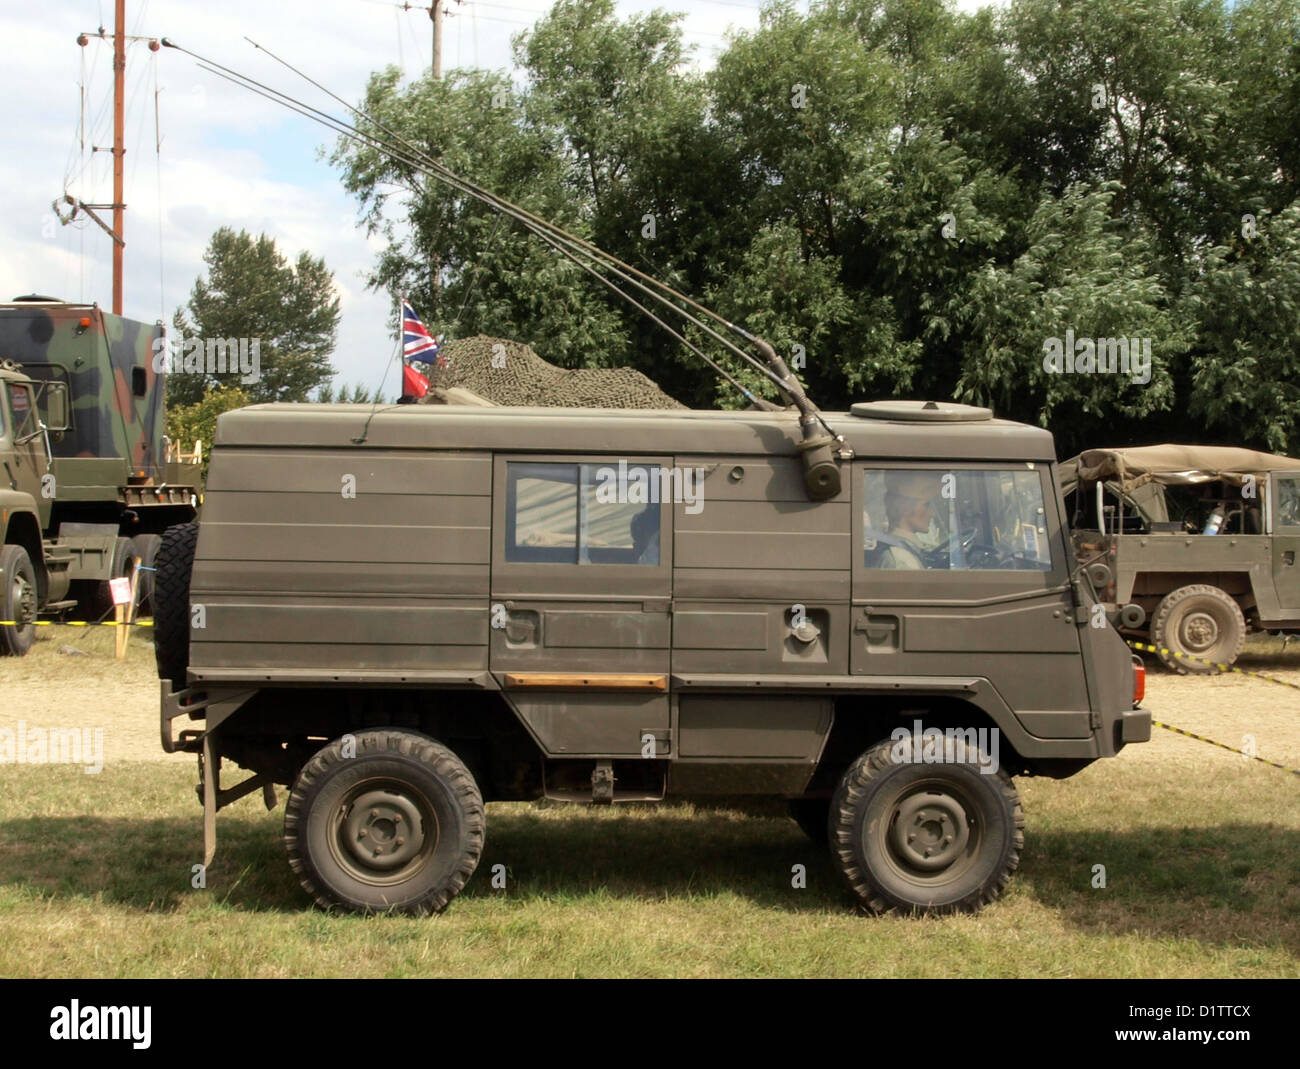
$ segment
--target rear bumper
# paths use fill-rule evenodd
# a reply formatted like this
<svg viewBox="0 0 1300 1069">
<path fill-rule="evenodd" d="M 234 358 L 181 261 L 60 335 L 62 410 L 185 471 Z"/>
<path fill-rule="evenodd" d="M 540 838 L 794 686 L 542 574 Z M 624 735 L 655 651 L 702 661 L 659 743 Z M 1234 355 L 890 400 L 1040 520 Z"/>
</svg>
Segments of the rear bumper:
<svg viewBox="0 0 1300 1069">
<path fill-rule="evenodd" d="M 1119 741 L 1124 744 L 1150 741 L 1151 735 L 1152 721 L 1151 712 L 1139 707 L 1124 712 L 1121 716 L 1120 725 Z"/>
</svg>

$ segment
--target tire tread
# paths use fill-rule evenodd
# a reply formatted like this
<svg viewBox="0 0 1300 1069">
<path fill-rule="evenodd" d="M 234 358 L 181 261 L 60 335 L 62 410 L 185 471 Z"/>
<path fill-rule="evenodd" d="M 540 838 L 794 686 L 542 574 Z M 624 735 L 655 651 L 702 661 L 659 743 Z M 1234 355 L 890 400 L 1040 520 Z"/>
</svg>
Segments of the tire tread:
<svg viewBox="0 0 1300 1069">
<path fill-rule="evenodd" d="M 892 902 L 857 857 L 853 845 L 853 814 L 879 779 L 895 766 L 890 757 L 893 741 L 883 741 L 866 750 L 845 772 L 832 798 L 830 820 L 832 858 L 864 910 L 873 914 L 883 914 L 901 908 L 898 903 Z M 992 779 L 1005 802 L 1012 808 L 1013 828 L 1010 857 L 993 882 L 973 891 L 957 901 L 940 906 L 914 907 L 914 912 L 937 915 L 978 911 L 999 897 L 1018 867 L 1024 843 L 1025 816 L 1018 792 L 1012 779 L 1000 768 Z"/>
<path fill-rule="evenodd" d="M 356 753 L 397 754 L 417 760 L 446 781 L 451 787 L 465 817 L 465 849 L 455 870 L 423 898 L 392 910 L 416 916 L 440 913 L 464 887 L 476 869 L 481 856 L 486 834 L 486 813 L 479 789 L 468 769 L 453 751 L 429 737 L 398 729 L 377 729 L 355 733 Z M 300 771 L 286 803 L 283 838 L 290 866 L 304 889 L 322 909 L 330 911 L 349 907 L 314 878 L 302 844 L 306 829 L 307 803 L 311 788 L 341 762 L 356 760 L 342 755 L 343 739 L 336 739 L 317 753 Z"/>
</svg>

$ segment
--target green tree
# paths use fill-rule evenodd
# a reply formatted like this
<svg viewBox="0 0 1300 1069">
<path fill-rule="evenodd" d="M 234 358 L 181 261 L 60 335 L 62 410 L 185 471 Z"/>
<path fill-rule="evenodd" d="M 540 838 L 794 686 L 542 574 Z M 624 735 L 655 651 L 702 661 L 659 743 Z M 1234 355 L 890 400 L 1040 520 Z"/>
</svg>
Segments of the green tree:
<svg viewBox="0 0 1300 1069">
<path fill-rule="evenodd" d="M 218 417 L 224 413 L 251 403 L 250 394 L 236 385 L 215 385 L 198 401 L 191 404 L 168 403 L 165 421 L 165 434 L 188 453 L 196 441 L 202 443 L 203 453 L 202 475 L 206 480 L 211 444 L 215 435 Z"/>
<path fill-rule="evenodd" d="M 1300 203 L 1295 203 L 1277 215 L 1260 219 L 1252 238 L 1239 235 L 1231 245 L 1217 246 L 1208 254 L 1204 271 L 1188 294 L 1187 313 L 1200 327 L 1191 362 L 1190 413 L 1224 436 L 1230 430 L 1242 440 L 1258 443 L 1273 451 L 1291 453 L 1300 448 Z"/>
<path fill-rule="evenodd" d="M 515 45 L 523 83 L 515 88 L 500 74 L 458 71 L 443 82 L 399 87 L 395 71 L 374 77 L 365 106 L 446 164 L 685 291 L 772 342 L 783 355 L 807 360 L 801 374 L 825 409 L 876 396 L 960 397 L 994 404 L 1001 415 L 1050 425 L 1062 447 L 1186 437 L 1189 411 L 1201 418 L 1200 436 L 1268 448 L 1298 440 L 1294 391 L 1296 264 L 1292 243 L 1300 121 L 1300 0 L 1091 0 L 1023 0 L 965 15 L 947 0 L 815 0 L 804 13 L 788 0 L 767 4 L 757 30 L 733 36 L 707 76 L 690 70 L 677 19 L 660 12 L 619 20 L 609 0 L 563 0 Z M 347 145 L 336 156 L 371 228 L 389 237 L 374 283 L 418 295 L 439 331 L 477 330 L 519 338 L 566 367 L 629 362 L 693 405 L 742 403 L 679 345 L 551 250 L 408 166 Z M 1044 343 L 1072 331 L 1076 338 L 1150 338 L 1154 365 L 1149 383 L 1118 375 L 1050 374 L 1043 369 Z M 709 342 L 718 360 L 752 388 L 762 380 Z M 656 220 L 653 240 L 641 230 L 647 214 Z"/>
<path fill-rule="evenodd" d="M 359 383 L 342 386 L 336 391 L 332 383 L 325 383 L 319 387 L 312 400 L 319 403 L 383 404 L 382 392 L 378 389 L 373 390 Z"/>
<path fill-rule="evenodd" d="M 209 274 L 195 281 L 187 309 L 177 310 L 173 329 L 184 338 L 258 340 L 260 372 L 257 382 L 241 383 L 251 402 L 301 401 L 334 374 L 328 358 L 336 343 L 340 307 L 332 276 L 322 260 L 303 252 L 292 264 L 278 251 L 274 239 L 224 227 L 214 232 L 204 256 Z M 213 385 L 230 382 L 230 375 L 178 374 L 168 378 L 168 397 L 183 404 L 196 404 Z"/>
</svg>

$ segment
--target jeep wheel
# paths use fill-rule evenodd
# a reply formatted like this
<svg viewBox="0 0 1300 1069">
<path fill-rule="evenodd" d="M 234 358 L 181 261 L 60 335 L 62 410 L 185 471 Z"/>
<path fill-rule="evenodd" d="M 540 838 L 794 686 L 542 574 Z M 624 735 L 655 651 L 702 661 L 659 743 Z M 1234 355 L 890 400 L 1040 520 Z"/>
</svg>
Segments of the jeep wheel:
<svg viewBox="0 0 1300 1069">
<path fill-rule="evenodd" d="M 815 843 L 824 846 L 829 842 L 828 822 L 831 800 L 823 798 L 799 798 L 789 800 L 789 808 L 791 817 L 808 838 Z"/>
<path fill-rule="evenodd" d="M 0 620 L 13 622 L 0 625 L 0 654 L 21 656 L 27 653 L 34 641 L 37 612 L 37 586 L 35 572 L 25 547 L 13 544 L 4 544 L 0 550 Z"/>
<path fill-rule="evenodd" d="M 1168 594 L 1159 604 L 1153 616 L 1150 633 L 1152 644 L 1157 647 L 1159 657 L 1166 666 L 1182 674 L 1212 674 L 1219 670 L 1213 665 L 1232 665 L 1239 655 L 1245 641 L 1246 625 L 1242 612 L 1234 600 L 1220 588 L 1210 585 L 1196 584 L 1182 587 Z"/>
<path fill-rule="evenodd" d="M 89 620 L 101 620 L 113 614 L 114 606 L 109 580 L 98 580 L 82 584 L 80 609 Z M 115 542 L 110 567 L 110 577 L 131 579 L 135 571 L 135 562 L 134 547 L 131 539 L 119 536 Z"/>
<path fill-rule="evenodd" d="M 286 806 L 284 836 L 290 864 L 305 890 L 324 908 L 340 907 L 359 912 L 398 912 L 416 914 L 439 913 L 464 886 L 477 866 L 484 843 L 485 811 L 479 790 L 467 768 L 453 752 L 423 734 L 380 728 L 335 740 L 315 755 L 299 774 Z"/>
<path fill-rule="evenodd" d="M 192 522 L 171 527 L 164 532 L 155 560 L 153 603 L 155 653 L 159 678 L 170 680 L 177 691 L 186 687 L 190 640 L 190 615 L 189 594 L 191 574 L 198 534 L 198 524 Z"/>
<path fill-rule="evenodd" d="M 925 913 L 975 912 L 1000 894 L 1018 865 L 1023 841 L 1024 816 L 1014 784 L 1004 772 L 981 773 L 980 755 L 955 738 L 939 763 L 912 763 L 914 739 L 882 742 L 866 752 L 846 771 L 831 802 L 831 855 L 864 909 L 876 914 L 895 909 Z"/>
</svg>

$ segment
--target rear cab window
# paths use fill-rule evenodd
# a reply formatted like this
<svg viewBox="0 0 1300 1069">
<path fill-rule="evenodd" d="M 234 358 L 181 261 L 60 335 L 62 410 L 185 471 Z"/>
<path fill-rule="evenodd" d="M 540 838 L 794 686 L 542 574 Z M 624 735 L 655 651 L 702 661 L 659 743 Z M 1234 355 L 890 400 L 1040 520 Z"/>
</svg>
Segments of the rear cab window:
<svg viewBox="0 0 1300 1069">
<path fill-rule="evenodd" d="M 657 566 L 660 562 L 661 503 L 657 489 L 658 469 L 656 465 L 632 464 L 619 469 L 609 465 L 510 461 L 507 467 L 505 559 L 512 563 L 545 563 L 590 565 L 611 564 Z"/>
</svg>

